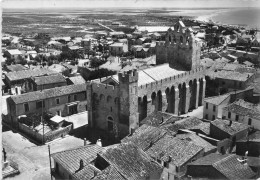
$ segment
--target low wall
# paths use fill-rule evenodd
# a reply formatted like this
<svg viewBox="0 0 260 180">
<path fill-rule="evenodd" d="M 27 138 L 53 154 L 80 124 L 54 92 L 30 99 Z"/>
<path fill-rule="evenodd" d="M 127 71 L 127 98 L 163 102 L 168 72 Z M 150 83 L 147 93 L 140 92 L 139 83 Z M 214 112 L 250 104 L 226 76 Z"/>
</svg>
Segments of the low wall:
<svg viewBox="0 0 260 180">
<path fill-rule="evenodd" d="M 69 123 L 69 125 L 61 129 L 52 131 L 45 134 L 44 137 L 44 142 L 48 142 L 60 137 L 64 137 L 65 135 L 69 134 L 73 127 L 73 124 L 71 123 Z M 34 140 L 35 140 L 40 143 L 42 143 L 43 139 L 43 135 L 39 133 L 30 127 L 24 124 L 20 123 L 19 124 L 19 130 L 21 131 L 30 137 Z"/>
<path fill-rule="evenodd" d="M 45 142 L 48 142 L 60 137 L 64 137 L 65 135 L 69 134 L 72 129 L 72 126 L 74 125 L 71 124 L 67 126 L 66 127 L 59 130 L 52 131 L 44 135 L 44 138 Z"/>
<path fill-rule="evenodd" d="M 42 135 L 32 128 L 22 123 L 18 123 L 19 127 L 18 125 L 20 131 L 21 131 L 30 137 L 34 140 L 36 140 L 38 142 L 42 142 L 43 138 Z"/>
</svg>

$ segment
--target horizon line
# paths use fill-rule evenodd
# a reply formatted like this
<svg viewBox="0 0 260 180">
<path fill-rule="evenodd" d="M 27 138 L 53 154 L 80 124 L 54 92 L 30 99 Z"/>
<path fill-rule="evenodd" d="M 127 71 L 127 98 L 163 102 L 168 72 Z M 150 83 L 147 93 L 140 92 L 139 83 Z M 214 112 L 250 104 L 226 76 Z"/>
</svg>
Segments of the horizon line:
<svg viewBox="0 0 260 180">
<path fill-rule="evenodd" d="M 181 9 L 179 8 L 186 9 L 199 9 L 204 8 L 209 9 L 222 9 L 239 8 L 260 8 L 260 7 L 245 7 L 237 6 L 231 7 L 233 6 L 227 7 L 213 7 L 215 6 L 209 7 L 203 7 L 205 6 L 197 7 L 153 7 L 155 6 L 147 7 L 139 7 L 141 6 L 133 7 L 54 7 L 50 6 L 50 7 L 18 7 L 14 8 L 6 7 L 2 7 L 2 9 L 137 9 L 135 8 L 142 9 L 146 8 L 161 9 Z"/>
</svg>

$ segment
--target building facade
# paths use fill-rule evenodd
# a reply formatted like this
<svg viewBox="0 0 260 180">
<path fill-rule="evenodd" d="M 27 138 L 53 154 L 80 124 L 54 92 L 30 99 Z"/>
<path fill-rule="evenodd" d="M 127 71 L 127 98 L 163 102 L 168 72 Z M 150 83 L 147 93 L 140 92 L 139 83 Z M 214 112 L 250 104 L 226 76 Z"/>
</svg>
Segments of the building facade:
<svg viewBox="0 0 260 180">
<path fill-rule="evenodd" d="M 170 29 L 166 32 L 165 42 L 157 42 L 156 49 L 156 64 L 162 64 L 168 62 L 170 62 L 169 63 L 171 67 L 175 67 L 176 64 L 180 64 L 186 68 L 188 70 L 194 69 L 195 68 L 200 65 L 200 61 L 201 49 L 200 45 L 196 39 L 195 38 L 193 32 L 190 27 L 188 29 L 180 19 L 174 26 L 174 30 Z"/>
<path fill-rule="evenodd" d="M 252 126 L 256 129 L 260 130 L 260 106 L 252 103 L 250 103 L 240 99 L 241 100 L 236 101 L 229 105 L 228 105 L 224 108 L 223 109 L 223 116 L 228 119 L 234 121 L 235 121 Z"/>
<path fill-rule="evenodd" d="M 203 115 L 204 119 L 213 120 L 220 118 L 220 120 L 223 116 L 223 108 L 232 103 L 238 99 L 243 99 L 251 102 L 254 101 L 253 92 L 253 88 L 249 88 L 245 90 L 236 91 L 229 93 L 217 96 L 206 98 L 204 101 Z"/>
<path fill-rule="evenodd" d="M 111 54 L 111 55 L 115 56 L 119 56 L 123 54 L 123 53 L 128 51 L 128 47 L 127 43 L 113 43 L 115 44 L 111 44 L 109 47 L 109 50 Z"/>
<path fill-rule="evenodd" d="M 79 85 L 74 85 L 59 87 L 48 89 L 41 91 L 36 91 L 16 96 L 12 96 L 7 99 L 7 106 L 9 118 L 9 124 L 16 126 L 18 122 L 18 117 L 22 115 L 33 113 L 41 113 L 42 111 L 46 111 L 52 114 L 55 114 L 61 116 L 67 116 L 81 112 L 86 111 L 87 107 L 87 103 L 86 86 L 84 83 Z"/>
<path fill-rule="evenodd" d="M 93 81 L 89 83 L 87 88 L 88 96 L 89 124 L 93 127 L 97 127 L 105 130 L 112 131 L 118 136 L 123 137 L 135 129 L 139 127 L 139 122 L 152 113 L 157 111 L 168 112 L 176 114 L 183 114 L 202 105 L 205 95 L 205 88 L 206 84 L 204 68 L 199 67 L 199 57 L 194 53 L 195 49 L 200 55 L 200 47 L 196 45 L 189 30 L 182 32 L 182 27 L 177 27 L 184 23 L 178 22 L 176 26 L 176 39 L 181 37 L 180 33 L 187 34 L 189 45 L 184 45 L 184 49 L 177 49 L 172 46 L 169 46 L 176 55 L 180 50 L 180 54 L 185 54 L 188 55 L 184 57 L 175 55 L 169 60 L 169 64 L 165 64 L 158 66 L 142 70 L 133 70 L 126 72 L 121 72 L 117 75 L 101 80 Z M 173 68 L 177 64 L 183 67 L 182 69 L 191 69 L 189 70 L 180 70 Z"/>
<path fill-rule="evenodd" d="M 22 94 L 28 92 L 33 91 L 33 87 L 31 83 L 32 79 L 32 78 L 37 77 L 57 74 L 57 73 L 48 69 L 45 69 L 41 68 L 43 69 L 31 70 L 26 70 L 14 72 L 10 72 L 6 74 L 5 75 L 5 80 L 7 88 L 10 89 L 10 93 L 13 95 Z"/>
</svg>

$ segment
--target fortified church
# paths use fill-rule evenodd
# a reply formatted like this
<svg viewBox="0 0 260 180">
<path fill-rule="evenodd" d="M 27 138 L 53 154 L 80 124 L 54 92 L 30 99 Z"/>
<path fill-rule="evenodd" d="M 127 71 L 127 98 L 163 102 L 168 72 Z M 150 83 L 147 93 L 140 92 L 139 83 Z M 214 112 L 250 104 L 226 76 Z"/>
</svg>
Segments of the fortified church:
<svg viewBox="0 0 260 180">
<path fill-rule="evenodd" d="M 124 137 L 140 126 L 139 122 L 153 112 L 158 111 L 173 113 L 177 115 L 186 113 L 190 110 L 195 109 L 202 105 L 204 99 L 206 83 L 205 79 L 204 70 L 200 65 L 200 45 L 196 41 L 191 28 L 187 28 L 180 19 L 174 26 L 174 30 L 168 29 L 166 36 L 166 42 L 157 42 L 156 59 L 157 66 L 142 70 L 132 70 L 125 72 L 121 72 L 110 77 L 92 81 L 87 85 L 88 99 L 88 119 L 90 127 L 95 127 L 114 132 L 117 137 Z"/>
</svg>

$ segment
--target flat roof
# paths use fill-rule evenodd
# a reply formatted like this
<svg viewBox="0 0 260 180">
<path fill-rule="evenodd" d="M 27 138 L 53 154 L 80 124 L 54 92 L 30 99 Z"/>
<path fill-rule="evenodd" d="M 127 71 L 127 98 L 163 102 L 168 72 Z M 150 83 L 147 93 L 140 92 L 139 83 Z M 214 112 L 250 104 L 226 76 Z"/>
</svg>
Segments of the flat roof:
<svg viewBox="0 0 260 180">
<path fill-rule="evenodd" d="M 60 123 L 60 122 L 64 121 L 64 118 L 60 116 L 56 115 L 50 119 L 52 121 L 56 123 Z"/>
</svg>

